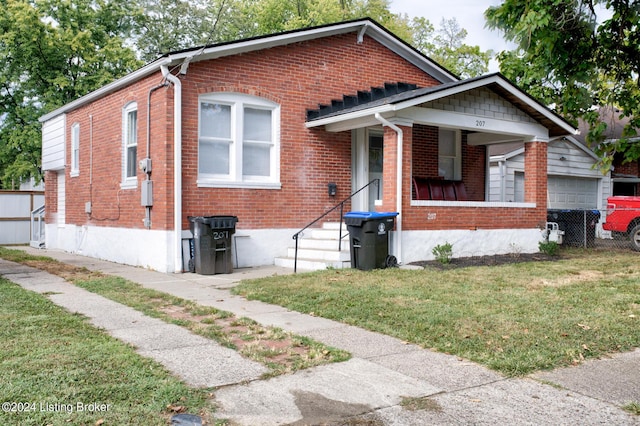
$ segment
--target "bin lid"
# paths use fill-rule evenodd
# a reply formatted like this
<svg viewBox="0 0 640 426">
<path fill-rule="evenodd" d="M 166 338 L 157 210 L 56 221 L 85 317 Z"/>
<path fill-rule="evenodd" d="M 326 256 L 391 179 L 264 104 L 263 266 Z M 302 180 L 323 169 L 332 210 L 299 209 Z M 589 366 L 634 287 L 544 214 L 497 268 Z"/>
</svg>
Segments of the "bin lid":
<svg viewBox="0 0 640 426">
<path fill-rule="evenodd" d="M 235 224 L 239 221 L 238 220 L 237 216 L 188 216 L 188 220 L 192 223 L 202 223 L 209 226 L 214 229 L 228 229 L 235 228 Z"/>
<path fill-rule="evenodd" d="M 359 211 L 353 211 L 345 214 L 344 217 L 347 218 L 356 218 L 364 220 L 370 220 L 381 219 L 391 217 L 395 217 L 400 213 L 396 212 L 381 212 Z"/>
</svg>

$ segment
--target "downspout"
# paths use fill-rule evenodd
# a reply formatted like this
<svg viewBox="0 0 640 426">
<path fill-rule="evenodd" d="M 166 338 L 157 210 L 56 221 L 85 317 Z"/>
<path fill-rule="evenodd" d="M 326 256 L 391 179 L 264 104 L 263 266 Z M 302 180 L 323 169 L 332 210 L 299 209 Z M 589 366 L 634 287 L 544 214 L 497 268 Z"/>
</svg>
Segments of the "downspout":
<svg viewBox="0 0 640 426">
<path fill-rule="evenodd" d="M 402 185 L 403 143 L 403 131 L 397 126 L 387 120 L 378 113 L 376 113 L 375 117 L 382 125 L 390 128 L 397 133 L 397 154 L 396 199 L 396 210 L 398 214 L 396 221 L 396 233 L 397 237 L 394 241 L 394 249 L 395 255 L 399 264 L 402 264 L 402 246 L 401 242 L 402 236 L 402 199 L 403 189 Z"/>
<path fill-rule="evenodd" d="M 182 162 L 181 158 L 182 144 L 182 90 L 181 81 L 177 77 L 170 73 L 166 65 L 162 65 L 161 70 L 163 77 L 174 84 L 174 265 L 175 273 L 182 273 L 182 178 Z"/>
<path fill-rule="evenodd" d="M 505 193 L 506 189 L 506 185 L 505 181 L 506 177 L 505 172 L 505 163 L 504 159 L 500 159 L 498 163 L 499 167 L 500 185 L 500 202 L 504 202 L 506 198 Z"/>
</svg>

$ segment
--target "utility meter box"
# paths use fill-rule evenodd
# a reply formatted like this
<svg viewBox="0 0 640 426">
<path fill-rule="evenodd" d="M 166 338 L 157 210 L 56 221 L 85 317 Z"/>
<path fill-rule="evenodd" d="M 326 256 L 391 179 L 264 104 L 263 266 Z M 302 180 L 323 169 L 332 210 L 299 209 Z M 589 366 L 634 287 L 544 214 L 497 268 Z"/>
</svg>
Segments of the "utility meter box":
<svg viewBox="0 0 640 426">
<path fill-rule="evenodd" d="M 144 207 L 149 207 L 153 206 L 153 181 L 149 180 L 143 180 L 141 186 L 141 205 Z"/>
</svg>

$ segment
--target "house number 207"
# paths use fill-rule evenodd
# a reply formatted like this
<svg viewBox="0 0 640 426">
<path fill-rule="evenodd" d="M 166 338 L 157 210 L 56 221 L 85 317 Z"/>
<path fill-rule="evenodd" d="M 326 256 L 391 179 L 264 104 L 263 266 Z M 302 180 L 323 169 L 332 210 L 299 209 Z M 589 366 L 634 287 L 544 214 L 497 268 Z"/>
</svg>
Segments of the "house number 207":
<svg viewBox="0 0 640 426">
<path fill-rule="evenodd" d="M 227 239 L 229 235 L 228 236 L 228 231 L 213 231 L 213 239 L 216 240 L 223 239 Z"/>
<path fill-rule="evenodd" d="M 485 127 L 486 122 L 483 120 L 476 120 L 475 123 L 476 127 Z"/>
</svg>

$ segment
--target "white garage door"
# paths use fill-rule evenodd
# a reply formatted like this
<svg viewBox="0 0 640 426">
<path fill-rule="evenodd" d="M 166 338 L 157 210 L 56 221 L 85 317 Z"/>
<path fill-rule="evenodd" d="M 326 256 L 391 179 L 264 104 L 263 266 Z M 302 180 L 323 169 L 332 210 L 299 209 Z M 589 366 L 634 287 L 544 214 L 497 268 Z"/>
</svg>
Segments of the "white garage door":
<svg viewBox="0 0 640 426">
<path fill-rule="evenodd" d="M 597 209 L 598 187 L 598 179 L 568 177 L 562 176 L 548 176 L 548 208 L 555 209 Z"/>
</svg>

